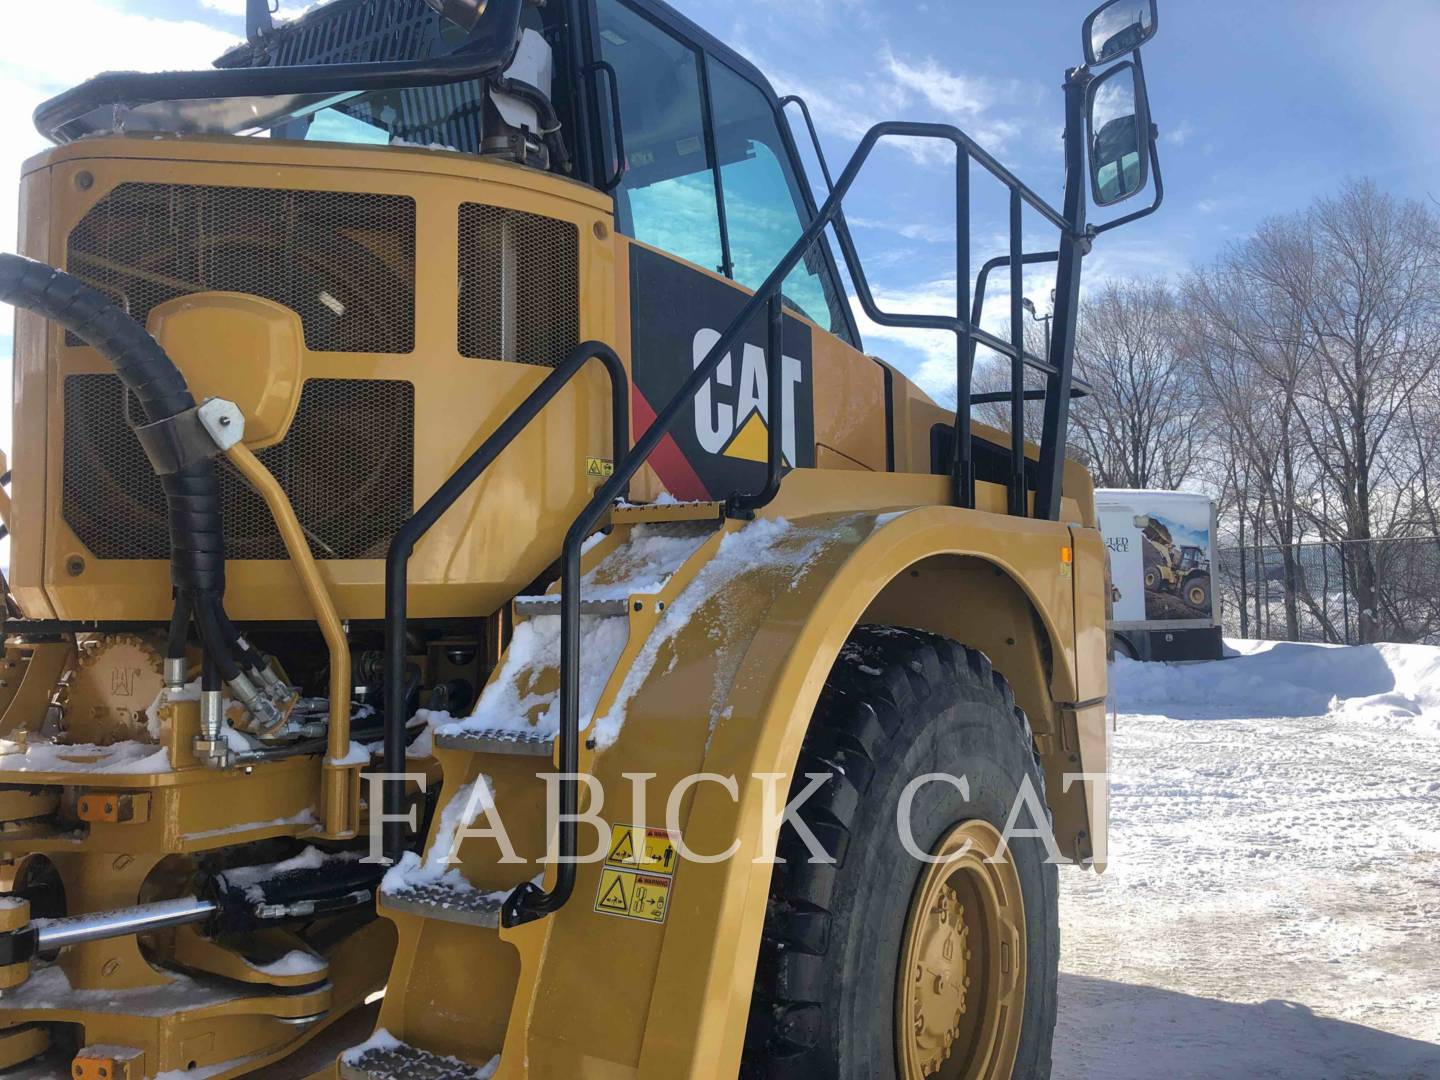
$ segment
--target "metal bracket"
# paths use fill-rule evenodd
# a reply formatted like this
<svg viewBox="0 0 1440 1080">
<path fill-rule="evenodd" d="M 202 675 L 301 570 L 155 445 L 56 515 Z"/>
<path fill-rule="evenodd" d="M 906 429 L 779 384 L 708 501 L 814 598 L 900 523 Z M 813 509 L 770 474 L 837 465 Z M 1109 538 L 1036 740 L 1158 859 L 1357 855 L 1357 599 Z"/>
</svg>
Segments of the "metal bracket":
<svg viewBox="0 0 1440 1080">
<path fill-rule="evenodd" d="M 201 404 L 162 420 L 135 428 L 135 433 L 157 475 L 172 475 L 195 463 L 210 459 L 234 445 L 243 438 L 244 418 L 237 405 L 224 399 L 210 398 Z"/>
</svg>

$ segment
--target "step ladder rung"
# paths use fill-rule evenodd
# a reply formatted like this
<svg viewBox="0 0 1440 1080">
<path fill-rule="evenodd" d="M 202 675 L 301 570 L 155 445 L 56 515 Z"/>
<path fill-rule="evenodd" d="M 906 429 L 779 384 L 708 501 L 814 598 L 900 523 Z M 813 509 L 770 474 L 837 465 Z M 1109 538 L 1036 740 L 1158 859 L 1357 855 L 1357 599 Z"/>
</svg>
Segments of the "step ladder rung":
<svg viewBox="0 0 1440 1080">
<path fill-rule="evenodd" d="M 345 1080 L 480 1080 L 493 1074 L 491 1066 L 477 1067 L 454 1057 L 439 1054 L 403 1043 L 392 1043 L 387 1045 L 370 1047 L 359 1053 L 347 1052 L 340 1057 L 340 1076 Z"/>
<path fill-rule="evenodd" d="M 451 733 L 437 732 L 434 737 L 434 744 L 437 748 L 468 751 L 474 753 L 485 753 L 516 756 L 550 757 L 557 736 L 553 733 L 534 730 L 481 729 Z"/>
<path fill-rule="evenodd" d="M 541 596 L 518 597 L 513 603 L 516 616 L 560 615 L 560 598 L 558 594 L 548 594 Z M 604 616 L 622 616 L 628 614 L 629 606 L 627 599 L 603 599 L 591 600 L 581 599 L 580 610 L 581 615 Z"/>
<path fill-rule="evenodd" d="M 501 912 L 505 895 L 433 882 L 429 883 L 410 883 L 396 889 L 381 889 L 380 902 L 386 908 L 418 915 L 439 921 L 463 924 L 494 929 L 500 926 Z"/>
<path fill-rule="evenodd" d="M 611 512 L 611 522 L 616 525 L 649 524 L 695 521 L 719 521 L 725 517 L 725 503 L 720 501 L 695 501 L 648 504 L 625 504 L 614 507 Z"/>
</svg>

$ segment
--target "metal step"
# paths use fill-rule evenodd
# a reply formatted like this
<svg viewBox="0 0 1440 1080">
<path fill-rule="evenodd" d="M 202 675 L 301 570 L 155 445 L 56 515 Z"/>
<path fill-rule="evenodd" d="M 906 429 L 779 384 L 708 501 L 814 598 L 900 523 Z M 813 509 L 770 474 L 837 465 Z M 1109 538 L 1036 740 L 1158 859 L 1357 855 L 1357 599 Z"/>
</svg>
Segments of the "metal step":
<svg viewBox="0 0 1440 1080">
<path fill-rule="evenodd" d="M 560 598 L 557 593 L 538 596 L 527 596 L 517 597 L 514 602 L 515 615 L 529 617 L 560 614 Z M 579 606 L 581 615 L 602 616 L 622 616 L 628 613 L 628 601 L 623 599 L 589 600 L 582 599 Z"/>
<path fill-rule="evenodd" d="M 449 734 L 438 733 L 433 737 L 436 748 L 460 750 L 471 752 L 519 756 L 551 757 L 556 735 L 536 730 L 483 729 Z"/>
<path fill-rule="evenodd" d="M 340 1056 L 340 1076 L 345 1080 L 482 1080 L 495 1072 L 492 1066 L 477 1067 L 454 1057 L 442 1055 L 403 1043 L 394 1043 L 389 1045 L 371 1047 L 357 1054 L 351 1051 Z"/>
<path fill-rule="evenodd" d="M 694 521 L 721 521 L 725 515 L 725 503 L 720 501 L 694 501 L 648 504 L 620 504 L 611 510 L 611 523 L 617 525 L 649 524 Z"/>
<path fill-rule="evenodd" d="M 459 889 L 440 883 L 417 883 L 395 890 L 381 889 L 380 902 L 385 908 L 414 914 L 440 921 L 497 929 L 500 925 L 501 911 L 505 895 L 471 889 Z"/>
</svg>

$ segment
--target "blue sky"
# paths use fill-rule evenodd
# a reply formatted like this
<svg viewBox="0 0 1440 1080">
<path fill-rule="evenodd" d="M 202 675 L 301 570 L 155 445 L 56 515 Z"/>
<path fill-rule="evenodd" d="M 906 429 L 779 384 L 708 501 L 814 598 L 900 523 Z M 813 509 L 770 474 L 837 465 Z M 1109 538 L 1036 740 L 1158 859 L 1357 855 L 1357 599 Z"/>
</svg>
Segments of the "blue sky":
<svg viewBox="0 0 1440 1080">
<path fill-rule="evenodd" d="M 1431 0 L 1161 0 L 1159 35 L 1144 51 L 1154 120 L 1160 126 L 1167 199 L 1157 216 L 1102 237 L 1086 264 L 1086 281 L 1157 275 L 1174 278 L 1196 262 L 1209 261 L 1267 216 L 1300 208 L 1352 176 L 1372 176 L 1383 189 L 1420 199 L 1438 195 L 1440 70 L 1431 53 L 1440 36 L 1440 5 Z M 781 90 L 802 93 L 816 113 L 831 164 L 839 167 L 869 123 L 891 118 L 945 120 L 966 129 L 1044 196 L 1060 201 L 1061 73 L 1079 60 L 1079 27 L 1089 5 L 1069 0 L 959 0 L 919 3 L 842 0 L 733 1 L 675 0 L 676 6 L 757 63 Z M 0 40 L 0 172 L 13 179 L 23 158 L 43 145 L 28 124 L 28 112 L 39 100 L 101 69 L 202 66 L 242 32 L 244 0 L 10 0 Z M 954 304 L 952 164 L 931 146 L 898 145 L 878 150 L 848 206 L 870 278 L 883 302 L 898 309 L 947 310 Z M 950 386 L 953 347 L 945 337 L 869 328 L 865 346 L 899 364 L 940 395 Z M 981 180 L 976 172 L 972 248 L 974 266 L 1004 248 L 1002 189 Z M 14 247 L 14 196 L 0 198 L 0 248 Z M 1026 222 L 1027 245 L 1049 245 L 1053 236 L 1031 215 Z M 1025 291 L 1044 307 L 1050 282 L 1038 274 L 1027 276 Z M 8 355 L 9 313 L 0 311 L 0 356 Z M 8 411 L 4 408 L 0 443 L 8 443 Z M 1003 306 L 1004 281 L 991 291 Z"/>
</svg>

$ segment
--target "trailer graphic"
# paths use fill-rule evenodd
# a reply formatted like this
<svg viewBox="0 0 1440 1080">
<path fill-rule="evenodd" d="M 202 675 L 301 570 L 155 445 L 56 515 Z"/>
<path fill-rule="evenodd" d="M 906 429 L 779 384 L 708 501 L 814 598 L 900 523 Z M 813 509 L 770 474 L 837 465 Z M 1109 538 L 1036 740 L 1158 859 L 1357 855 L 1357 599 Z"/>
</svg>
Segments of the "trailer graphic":
<svg viewBox="0 0 1440 1080">
<path fill-rule="evenodd" d="M 1215 514 L 1214 502 L 1205 495 L 1165 491 L 1104 489 L 1096 491 L 1097 511 L 1111 563 L 1112 630 L 1116 651 L 1141 659 L 1195 659 L 1220 655 L 1219 620 L 1214 601 L 1211 576 Z"/>
</svg>

